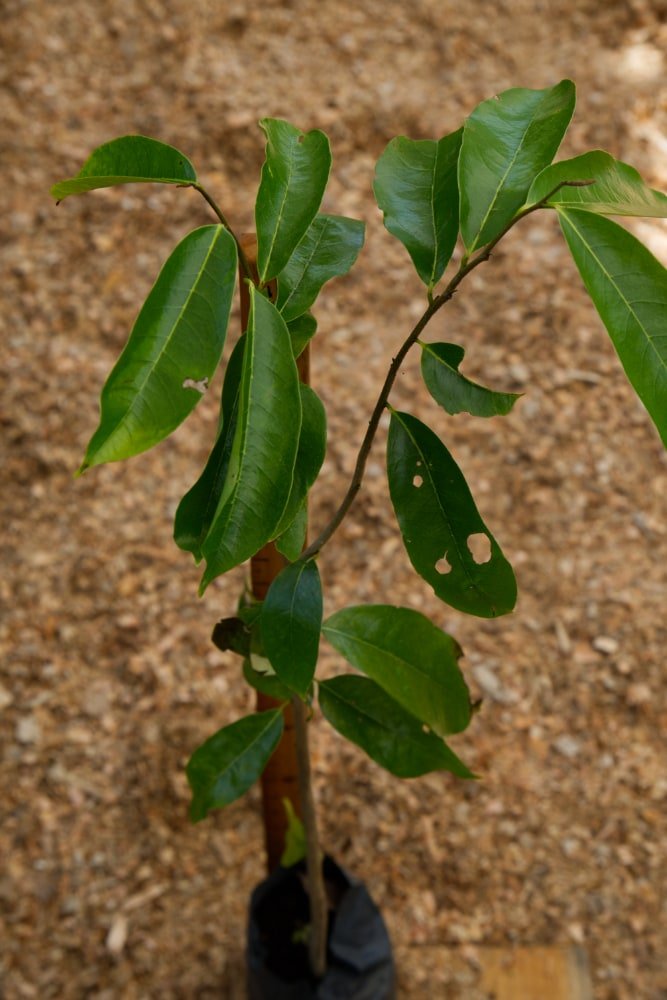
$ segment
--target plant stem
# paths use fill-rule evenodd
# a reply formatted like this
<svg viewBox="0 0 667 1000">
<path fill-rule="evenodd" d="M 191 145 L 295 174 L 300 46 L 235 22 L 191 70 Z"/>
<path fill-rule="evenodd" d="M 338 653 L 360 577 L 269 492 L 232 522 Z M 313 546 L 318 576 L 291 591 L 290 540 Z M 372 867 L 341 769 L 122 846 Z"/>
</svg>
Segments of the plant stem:
<svg viewBox="0 0 667 1000">
<path fill-rule="evenodd" d="M 308 891 L 310 907 L 310 925 L 309 948 L 310 965 L 313 975 L 319 979 L 323 977 L 326 970 L 326 960 L 328 921 L 328 906 L 322 868 L 322 857 L 319 844 L 315 805 L 312 787 L 308 738 L 306 707 L 303 701 L 296 696 L 292 699 L 298 767 L 299 790 L 306 838 L 306 851 Z"/>
<path fill-rule="evenodd" d="M 246 278 L 252 281 L 254 280 L 249 261 L 239 240 L 230 225 L 226 217 L 216 202 L 206 189 L 198 183 L 194 183 L 190 186 L 200 193 L 212 209 L 222 224 L 229 232 L 235 241 L 239 257 L 239 261 Z"/>
<path fill-rule="evenodd" d="M 581 187 L 593 184 L 594 180 L 562 181 L 537 203 L 519 212 L 490 243 L 471 259 L 465 254 L 458 270 L 442 292 L 436 298 L 429 294 L 429 305 L 398 351 L 391 364 L 371 416 L 366 433 L 360 447 L 349 487 L 334 515 L 316 539 L 305 549 L 300 558 L 304 560 L 315 557 L 329 540 L 343 521 L 361 486 L 368 458 L 379 423 L 400 368 L 407 354 L 433 316 L 452 298 L 463 279 L 481 263 L 488 261 L 498 243 L 522 219 L 545 206 L 557 191 L 566 186 Z"/>
</svg>

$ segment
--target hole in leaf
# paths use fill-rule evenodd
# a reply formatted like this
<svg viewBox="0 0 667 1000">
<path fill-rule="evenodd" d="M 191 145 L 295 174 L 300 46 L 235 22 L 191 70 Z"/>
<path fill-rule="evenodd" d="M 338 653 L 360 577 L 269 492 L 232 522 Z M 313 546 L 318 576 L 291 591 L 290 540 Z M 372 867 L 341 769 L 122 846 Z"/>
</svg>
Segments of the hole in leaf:
<svg viewBox="0 0 667 1000">
<path fill-rule="evenodd" d="M 414 487 L 418 488 L 423 484 L 423 480 L 422 476 L 418 475 L 415 475 L 412 482 Z"/>
<path fill-rule="evenodd" d="M 422 730 L 425 734 L 429 734 L 431 731 L 430 727 L 426 724 L 424 723 L 422 726 Z"/>
<path fill-rule="evenodd" d="M 208 390 L 208 376 L 200 380 L 196 380 L 191 378 L 187 378 L 183 381 L 182 386 L 185 389 L 192 389 L 202 394 L 202 395 Z"/>
<path fill-rule="evenodd" d="M 486 534 L 482 533 L 476 533 L 468 536 L 467 544 L 473 559 L 478 564 L 483 564 L 489 561 L 492 553 L 490 540 Z"/>
<path fill-rule="evenodd" d="M 442 575 L 448 574 L 452 569 L 452 567 L 448 560 L 446 555 L 443 555 L 435 564 L 435 568 L 438 573 Z"/>
</svg>

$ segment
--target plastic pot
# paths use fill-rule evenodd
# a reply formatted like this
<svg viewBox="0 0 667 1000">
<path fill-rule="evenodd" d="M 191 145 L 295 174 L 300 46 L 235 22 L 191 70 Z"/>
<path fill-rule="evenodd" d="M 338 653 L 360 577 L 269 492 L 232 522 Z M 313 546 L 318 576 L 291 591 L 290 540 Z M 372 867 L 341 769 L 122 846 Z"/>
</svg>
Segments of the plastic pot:
<svg viewBox="0 0 667 1000">
<path fill-rule="evenodd" d="M 323 871 L 331 904 L 327 953 L 328 968 L 324 978 L 317 983 L 309 973 L 306 936 L 309 919 L 309 905 L 305 885 L 303 862 L 291 868 L 278 868 L 253 891 L 250 901 L 247 952 L 248 1000 L 395 1000 L 395 971 L 390 939 L 380 912 L 362 883 L 351 877 L 328 857 L 323 861 Z"/>
</svg>

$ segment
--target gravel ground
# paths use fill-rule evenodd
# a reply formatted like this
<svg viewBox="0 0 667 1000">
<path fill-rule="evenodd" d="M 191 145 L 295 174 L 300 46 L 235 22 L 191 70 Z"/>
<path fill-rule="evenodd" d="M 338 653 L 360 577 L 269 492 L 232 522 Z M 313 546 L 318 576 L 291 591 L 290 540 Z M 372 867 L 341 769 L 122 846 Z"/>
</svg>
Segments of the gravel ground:
<svg viewBox="0 0 667 1000">
<path fill-rule="evenodd" d="M 212 399 L 167 443 L 127 464 L 71 478 L 96 419 L 100 386 L 164 257 L 185 231 L 210 219 L 194 192 L 133 187 L 71 200 L 55 210 L 47 191 L 53 181 L 73 173 L 96 144 L 129 131 L 154 135 L 187 151 L 239 230 L 252 227 L 253 192 L 264 152 L 256 119 L 270 114 L 329 131 L 336 161 L 326 209 L 366 219 L 368 240 L 356 272 L 325 292 L 313 355 L 313 382 L 330 410 L 330 453 L 312 507 L 313 526 L 323 523 L 343 489 L 386 365 L 422 307 L 421 290 L 403 250 L 384 232 L 370 193 L 374 161 L 393 134 L 437 137 L 456 127 L 478 101 L 512 85 L 548 86 L 567 74 L 579 84 L 578 112 L 563 154 L 601 146 L 638 166 L 653 184 L 666 186 L 665 0 L 562 0 L 460 5 L 441 0 L 230 3 L 134 0 L 53 5 L 41 0 L 5 0 L 0 28 L 4 99 L 2 276 L 2 524 L 0 732 L 1 740 L 0 992 L 3 998 L 173 998 L 231 996 L 240 968 L 247 896 L 264 869 L 258 791 L 192 829 L 183 765 L 200 739 L 251 707 L 234 663 L 209 644 L 211 624 L 234 605 L 244 574 L 236 570 L 196 599 L 198 571 L 171 541 L 171 517 L 205 456 L 216 425 Z M 667 999 L 665 593 L 667 464 L 656 433 L 627 384 L 549 215 L 517 230 L 436 321 L 432 336 L 466 343 L 468 374 L 526 395 L 509 417 L 484 422 L 435 412 L 410 358 L 393 397 L 438 428 L 463 468 L 487 522 L 516 568 L 521 594 L 515 614 L 494 622 L 473 620 L 441 606 L 408 566 L 389 507 L 379 440 L 353 513 L 322 560 L 329 610 L 368 599 L 422 608 L 461 640 L 467 675 L 484 708 L 455 748 L 484 780 L 468 785 L 441 774 L 398 785 L 317 719 L 313 727 L 314 766 L 326 848 L 368 883 L 399 946 L 402 998 L 473 997 L 470 977 L 432 959 L 434 945 L 459 949 L 472 970 L 481 946 L 575 942 L 589 953 L 597 1000 Z M 667 229 L 649 220 L 632 226 L 666 262 Z"/>
</svg>

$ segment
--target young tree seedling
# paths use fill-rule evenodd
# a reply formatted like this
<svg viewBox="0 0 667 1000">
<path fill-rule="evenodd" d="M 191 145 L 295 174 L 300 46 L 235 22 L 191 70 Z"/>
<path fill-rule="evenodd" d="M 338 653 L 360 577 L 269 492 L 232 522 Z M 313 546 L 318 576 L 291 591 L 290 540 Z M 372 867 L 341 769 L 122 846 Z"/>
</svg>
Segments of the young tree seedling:
<svg viewBox="0 0 667 1000">
<path fill-rule="evenodd" d="M 539 211 L 555 212 L 577 268 L 626 372 L 661 436 L 667 442 L 667 271 L 638 239 L 608 216 L 667 217 L 667 196 L 648 187 L 635 169 L 598 150 L 553 163 L 574 111 L 575 86 L 566 79 L 550 89 L 510 89 L 475 108 L 459 129 L 437 140 L 392 139 L 378 161 L 373 188 L 388 231 L 404 245 L 425 288 L 425 310 L 392 359 L 360 447 L 351 481 L 332 518 L 306 546 L 307 499 L 325 458 L 325 410 L 314 390 L 298 380 L 297 360 L 317 330 L 312 308 L 324 283 L 351 270 L 364 241 L 364 225 L 357 220 L 319 213 L 331 166 L 330 142 L 318 129 L 305 133 L 286 121 L 265 118 L 266 155 L 255 205 L 257 265 L 184 153 L 154 139 L 128 135 L 96 148 L 77 176 L 53 187 L 55 199 L 120 184 L 146 181 L 194 188 L 208 203 L 217 221 L 188 233 L 167 259 L 102 390 L 99 426 L 90 440 L 80 471 L 136 455 L 161 442 L 192 412 L 213 378 L 224 347 L 239 267 L 248 297 L 248 318 L 225 369 L 216 438 L 202 473 L 180 502 L 175 519 L 175 541 L 204 565 L 199 592 L 272 542 L 287 561 L 261 602 L 243 599 L 236 614 L 215 626 L 214 642 L 241 655 L 245 681 L 275 700 L 273 707 L 238 719 L 207 738 L 187 763 L 193 823 L 240 797 L 259 778 L 282 737 L 284 709 L 293 706 L 304 796 L 311 801 L 305 731 L 316 700 L 327 722 L 392 774 L 405 779 L 444 769 L 463 779 L 475 777 L 446 741 L 467 728 L 473 712 L 457 642 L 415 609 L 376 604 L 341 608 L 324 618 L 318 558 L 353 505 L 382 414 L 391 414 L 386 460 L 389 492 L 408 558 L 440 599 L 457 610 L 489 619 L 513 610 L 517 592 L 513 568 L 475 506 L 470 489 L 447 446 L 423 421 L 390 405 L 391 390 L 406 355 L 416 345 L 427 390 L 444 411 L 486 417 L 509 413 L 519 396 L 478 385 L 462 374 L 463 347 L 424 339 L 429 323 L 511 230 Z M 327 918 L 314 810 L 304 807 L 311 900 L 310 957 L 315 977 L 325 972 Z M 316 674 L 322 634 L 356 671 L 328 678 Z M 457 265 L 452 259 L 457 240 L 463 248 Z"/>
</svg>

